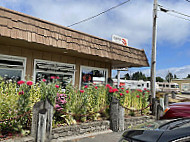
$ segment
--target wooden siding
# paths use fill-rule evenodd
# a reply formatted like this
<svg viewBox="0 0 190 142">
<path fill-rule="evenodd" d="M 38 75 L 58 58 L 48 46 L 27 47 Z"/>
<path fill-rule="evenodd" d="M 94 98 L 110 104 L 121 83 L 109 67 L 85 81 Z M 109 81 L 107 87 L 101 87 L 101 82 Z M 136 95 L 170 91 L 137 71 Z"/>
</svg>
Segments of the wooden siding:
<svg viewBox="0 0 190 142">
<path fill-rule="evenodd" d="M 117 62 L 119 67 L 127 67 L 128 65 L 133 66 L 148 66 L 148 62 L 144 50 L 137 49 L 130 47 L 123 46 L 119 44 L 93 36 L 77 31 L 73 30 L 69 28 L 52 23 L 30 16 L 4 8 L 0 7 L 0 36 L 5 37 L 10 37 L 8 38 L 23 40 L 29 42 L 36 43 L 48 46 L 56 47 L 57 48 L 61 48 L 65 50 L 72 51 L 89 55 L 96 56 L 99 58 L 105 58 L 116 61 L 121 61 L 122 65 L 119 66 L 119 62 Z M 14 53 L 16 55 L 20 55 L 21 49 L 17 50 L 11 49 L 10 53 Z M 41 53 L 40 58 L 51 58 L 48 56 L 44 56 Z M 56 60 L 60 60 L 61 57 L 50 57 Z M 105 66 L 103 63 L 99 66 L 103 67 Z M 86 61 L 82 61 L 82 63 L 87 64 Z M 32 56 L 35 56 L 39 53 L 37 53 Z M 71 61 L 74 62 L 76 61 Z"/>
<path fill-rule="evenodd" d="M 100 62 L 83 58 L 74 57 L 65 55 L 63 54 L 59 54 L 56 52 L 52 52 L 40 51 L 32 49 L 22 48 L 21 47 L 4 45 L 0 44 L 0 54 L 7 55 L 12 55 L 20 57 L 25 57 L 27 58 L 26 63 L 26 78 L 33 78 L 34 68 L 34 59 L 39 59 L 51 61 L 55 61 L 57 62 L 74 64 L 76 65 L 75 80 L 75 85 L 79 86 L 80 74 L 80 66 L 82 65 L 89 66 L 93 67 L 104 68 L 108 69 L 108 75 L 110 78 L 111 74 L 111 64 L 109 63 L 106 64 L 106 67 L 104 62 Z"/>
</svg>

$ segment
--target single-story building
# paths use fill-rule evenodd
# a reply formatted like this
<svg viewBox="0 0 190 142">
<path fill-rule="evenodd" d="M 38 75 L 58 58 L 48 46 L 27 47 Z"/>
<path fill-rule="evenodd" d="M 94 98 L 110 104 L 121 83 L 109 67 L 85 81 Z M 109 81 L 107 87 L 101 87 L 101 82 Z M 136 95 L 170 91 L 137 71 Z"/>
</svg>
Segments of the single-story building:
<svg viewBox="0 0 190 142">
<path fill-rule="evenodd" d="M 75 85 L 80 86 L 90 82 L 97 82 L 106 83 L 108 77 L 111 77 L 111 71 L 112 69 L 128 67 L 140 67 L 149 66 L 144 50 L 121 45 L 107 40 L 84 33 L 59 25 L 43 20 L 18 12 L 6 8 L 0 7 L 0 76 L 9 78 L 20 79 L 32 78 L 35 82 L 42 78 L 50 80 L 50 76 L 57 76 L 64 86 L 69 82 L 71 82 Z"/>
</svg>

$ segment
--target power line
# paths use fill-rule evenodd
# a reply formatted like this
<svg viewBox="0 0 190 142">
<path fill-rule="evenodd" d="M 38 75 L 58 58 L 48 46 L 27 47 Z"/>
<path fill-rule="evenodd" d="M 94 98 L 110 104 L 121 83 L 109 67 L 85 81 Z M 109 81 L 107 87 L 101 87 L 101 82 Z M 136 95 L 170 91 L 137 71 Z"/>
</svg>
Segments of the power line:
<svg viewBox="0 0 190 142">
<path fill-rule="evenodd" d="M 78 24 L 88 21 L 101 15 L 116 8 L 129 2 L 131 0 L 128 0 L 122 3 L 112 7 L 98 14 L 85 19 L 75 23 L 68 26 L 66 27 L 71 27 Z"/>
<path fill-rule="evenodd" d="M 171 16 L 173 16 L 187 21 L 190 21 L 190 19 L 184 18 L 180 16 L 175 15 L 170 13 L 165 13 Z"/>
<path fill-rule="evenodd" d="M 162 7 L 164 6 L 158 5 L 160 7 L 160 11 L 167 13 L 168 12 L 172 12 L 183 16 L 188 17 L 190 18 L 190 15 L 185 14 L 177 11 L 176 10 L 172 10 L 164 8 Z"/>
</svg>

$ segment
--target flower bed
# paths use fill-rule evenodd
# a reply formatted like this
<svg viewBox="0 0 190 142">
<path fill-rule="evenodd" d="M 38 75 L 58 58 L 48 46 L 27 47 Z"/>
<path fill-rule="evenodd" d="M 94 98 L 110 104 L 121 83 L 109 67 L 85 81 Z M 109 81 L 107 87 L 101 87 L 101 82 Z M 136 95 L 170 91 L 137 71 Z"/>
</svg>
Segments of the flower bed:
<svg viewBox="0 0 190 142">
<path fill-rule="evenodd" d="M 48 99 L 55 108 L 54 110 L 53 127 L 68 125 L 98 120 L 109 119 L 109 105 L 112 97 L 116 97 L 120 100 L 120 104 L 126 108 L 129 108 L 126 111 L 126 115 L 135 115 L 134 113 L 136 109 L 141 109 L 147 106 L 148 104 L 147 100 L 149 95 L 149 90 L 133 90 L 133 91 L 123 88 L 122 85 L 119 89 L 111 87 L 108 83 L 106 86 L 102 85 L 91 84 L 87 86 L 82 87 L 81 90 L 71 85 L 67 85 L 65 92 L 62 92 L 59 82 L 57 81 L 57 77 L 51 77 L 52 82 L 47 82 L 44 78 L 38 83 L 34 84 L 30 81 L 21 81 L 17 82 L 11 81 L 5 81 L 1 79 L 0 80 L 0 138 L 5 137 L 9 135 L 15 135 L 20 134 L 25 135 L 30 133 L 32 113 L 32 109 L 34 104 L 38 101 Z M 141 114 L 149 111 L 146 109 L 141 111 L 140 110 Z"/>
</svg>

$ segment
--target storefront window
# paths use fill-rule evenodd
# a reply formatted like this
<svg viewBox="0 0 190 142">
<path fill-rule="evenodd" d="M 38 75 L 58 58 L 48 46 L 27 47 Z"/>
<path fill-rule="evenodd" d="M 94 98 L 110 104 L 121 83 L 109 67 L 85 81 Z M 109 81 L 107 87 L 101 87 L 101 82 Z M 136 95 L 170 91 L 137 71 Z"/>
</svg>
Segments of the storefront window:
<svg viewBox="0 0 190 142">
<path fill-rule="evenodd" d="M 68 83 L 70 83 L 74 85 L 74 79 L 75 69 L 75 65 L 63 63 L 59 63 L 55 62 L 40 60 L 35 60 L 35 81 L 37 82 L 41 80 L 42 79 L 46 79 L 48 83 L 49 82 L 52 82 L 53 79 L 50 77 L 54 77 L 59 81 L 62 88 L 62 89 L 66 89 L 65 88 Z"/>
<path fill-rule="evenodd" d="M 25 63 L 26 59 L 21 57 L 10 56 L 4 55 L 0 55 L 0 76 L 7 80 L 12 79 L 10 80 L 20 81 L 18 80 L 24 79 L 25 67 Z"/>
<path fill-rule="evenodd" d="M 81 86 L 88 85 L 89 83 L 102 84 L 106 84 L 108 72 L 107 69 L 98 68 L 92 67 L 88 67 L 82 66 L 81 69 Z"/>
</svg>

